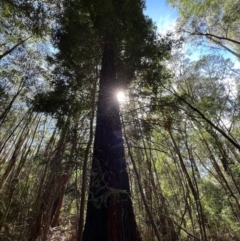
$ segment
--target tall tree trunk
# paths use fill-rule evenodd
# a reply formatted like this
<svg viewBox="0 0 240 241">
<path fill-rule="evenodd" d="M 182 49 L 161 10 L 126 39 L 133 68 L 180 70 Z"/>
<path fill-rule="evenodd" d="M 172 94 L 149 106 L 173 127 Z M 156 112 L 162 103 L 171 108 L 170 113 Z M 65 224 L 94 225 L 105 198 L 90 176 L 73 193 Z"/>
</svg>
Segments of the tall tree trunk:
<svg viewBox="0 0 240 241">
<path fill-rule="evenodd" d="M 114 66 L 114 51 L 110 43 L 105 43 L 104 47 L 100 80 L 100 86 L 98 102 L 97 121 L 96 127 L 93 158 L 89 193 L 85 229 L 83 235 L 83 241 L 120 241 L 127 240 L 136 241 L 140 240 L 139 234 L 137 229 L 131 200 L 128 175 L 126 169 L 126 160 L 125 162 L 121 125 L 119 111 L 119 104 L 115 96 L 116 92 L 116 74 Z"/>
<path fill-rule="evenodd" d="M 94 131 L 93 122 L 94 124 L 95 101 L 97 81 L 95 81 L 92 93 L 93 97 L 92 100 L 92 104 L 90 121 L 89 138 L 85 152 L 84 157 L 82 172 L 82 181 L 81 194 L 80 207 L 79 214 L 78 233 L 78 240 L 81 241 L 82 241 L 84 222 L 85 199 L 86 195 L 87 179 L 88 165 L 89 153 L 91 152 L 91 148 L 93 140 L 94 135 Z"/>
</svg>

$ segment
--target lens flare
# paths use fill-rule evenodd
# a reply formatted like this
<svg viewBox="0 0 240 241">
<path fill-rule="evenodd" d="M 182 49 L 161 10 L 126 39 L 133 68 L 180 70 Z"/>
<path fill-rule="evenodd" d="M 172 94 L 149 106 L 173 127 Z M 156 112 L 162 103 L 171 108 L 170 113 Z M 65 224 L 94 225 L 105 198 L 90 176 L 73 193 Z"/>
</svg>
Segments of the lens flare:
<svg viewBox="0 0 240 241">
<path fill-rule="evenodd" d="M 125 95 L 123 91 L 119 91 L 117 94 L 117 98 L 119 102 L 124 102 L 125 100 Z"/>
</svg>

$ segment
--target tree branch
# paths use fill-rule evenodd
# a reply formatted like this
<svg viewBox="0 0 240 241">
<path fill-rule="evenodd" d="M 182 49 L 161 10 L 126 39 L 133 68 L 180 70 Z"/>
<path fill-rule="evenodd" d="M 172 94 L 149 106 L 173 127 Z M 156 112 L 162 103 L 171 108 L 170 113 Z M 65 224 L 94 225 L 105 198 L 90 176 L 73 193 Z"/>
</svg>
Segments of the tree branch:
<svg viewBox="0 0 240 241">
<path fill-rule="evenodd" d="M 220 40 L 225 40 L 233 43 L 238 44 L 240 45 L 240 42 L 236 40 L 225 37 L 218 36 L 210 33 L 195 32 L 191 32 L 184 30 L 182 31 L 189 33 L 191 35 L 195 35 L 204 36 L 208 38 L 211 37 L 213 37 Z"/>
<path fill-rule="evenodd" d="M 2 54 L 0 56 L 0 60 L 7 55 L 11 53 L 18 47 L 24 43 L 29 39 L 32 37 L 30 36 L 24 40 L 21 41 L 8 50 Z"/>
</svg>

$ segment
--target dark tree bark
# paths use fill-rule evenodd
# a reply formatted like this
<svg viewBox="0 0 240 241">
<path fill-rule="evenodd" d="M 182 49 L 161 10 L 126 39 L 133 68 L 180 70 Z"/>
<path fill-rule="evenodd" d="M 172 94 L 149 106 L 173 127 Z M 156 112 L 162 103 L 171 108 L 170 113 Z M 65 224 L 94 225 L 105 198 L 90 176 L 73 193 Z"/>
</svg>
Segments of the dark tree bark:
<svg viewBox="0 0 240 241">
<path fill-rule="evenodd" d="M 130 195 L 130 191 L 128 175 L 126 169 L 126 163 L 124 155 L 124 151 L 120 118 L 119 111 L 119 104 L 116 98 L 116 74 L 114 66 L 114 51 L 111 43 L 105 43 L 103 50 L 103 54 L 98 103 L 97 119 L 91 177 L 85 228 L 83 235 L 83 241 L 137 241 L 141 240 L 137 229 Z M 78 234 L 78 240 L 82 239 Z"/>
</svg>

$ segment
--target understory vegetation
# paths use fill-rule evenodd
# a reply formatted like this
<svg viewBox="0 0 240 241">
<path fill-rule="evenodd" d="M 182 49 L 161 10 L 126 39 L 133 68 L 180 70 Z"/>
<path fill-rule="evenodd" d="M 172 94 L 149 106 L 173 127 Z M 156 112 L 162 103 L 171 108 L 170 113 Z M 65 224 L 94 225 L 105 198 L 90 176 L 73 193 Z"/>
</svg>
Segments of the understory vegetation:
<svg viewBox="0 0 240 241">
<path fill-rule="evenodd" d="M 108 188 L 101 197 L 91 200 L 97 208 L 108 203 L 109 198 L 124 195 L 131 197 L 138 232 L 143 241 L 176 241 L 240 241 L 240 97 L 239 40 L 239 15 L 236 9 L 240 3 L 232 0 L 220 1 L 202 1 L 198 8 L 189 1 L 170 1 L 180 12 L 176 34 L 161 35 L 149 17 L 142 18 L 137 9 L 144 9 L 144 2 L 136 0 L 124 1 L 124 7 L 117 1 L 77 0 L 41 1 L 1 0 L 0 5 L 0 241 L 69 240 L 82 240 L 83 222 L 86 217 L 90 178 L 95 175 L 92 166 L 99 87 L 102 63 L 103 45 L 112 41 L 109 50 L 114 45 L 116 77 L 116 92 L 110 94 L 116 96 L 118 91 L 124 91 L 125 97 L 119 102 L 123 142 L 131 195 L 122 189 Z M 193 49 L 208 45 L 209 49 L 194 59 L 183 50 L 187 47 Z M 96 188 L 102 184 L 94 182 Z"/>
</svg>

